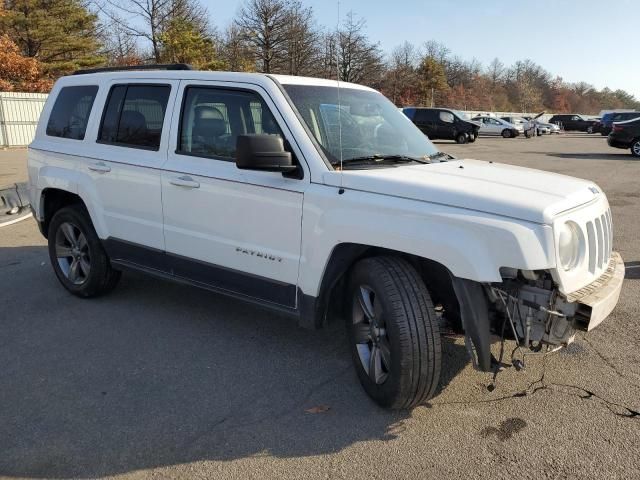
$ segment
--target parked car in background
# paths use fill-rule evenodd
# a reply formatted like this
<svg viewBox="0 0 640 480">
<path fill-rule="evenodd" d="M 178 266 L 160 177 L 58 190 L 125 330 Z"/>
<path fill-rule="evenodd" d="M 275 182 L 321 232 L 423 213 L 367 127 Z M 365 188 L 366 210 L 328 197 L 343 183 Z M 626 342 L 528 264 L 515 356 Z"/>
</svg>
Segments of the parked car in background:
<svg viewBox="0 0 640 480">
<path fill-rule="evenodd" d="M 500 118 L 488 116 L 475 116 L 472 120 L 481 124 L 479 134 L 481 135 L 494 136 L 501 136 L 505 138 L 513 138 L 523 133 L 524 129 L 523 124 L 515 125 Z"/>
<path fill-rule="evenodd" d="M 522 117 L 514 116 L 503 116 L 505 117 L 500 117 L 500 119 L 512 124 L 518 129 L 520 133 L 524 133 L 528 131 L 533 127 L 533 123 L 526 119 Z"/>
<path fill-rule="evenodd" d="M 609 146 L 617 148 L 630 149 L 632 155 L 636 157 L 640 157 L 640 118 L 637 118 L 613 124 L 612 130 L 607 139 Z"/>
<path fill-rule="evenodd" d="M 454 140 L 459 144 L 463 144 L 469 142 L 474 142 L 478 136 L 480 125 L 469 120 L 467 116 L 462 112 L 455 110 L 439 108 L 406 107 L 401 110 L 420 130 L 432 140 L 437 139 Z"/>
<path fill-rule="evenodd" d="M 536 123 L 536 133 L 538 136 L 551 134 L 551 127 L 549 124 L 539 123 L 541 124 Z"/>
<path fill-rule="evenodd" d="M 612 130 L 614 122 L 622 122 L 640 117 L 640 112 L 635 111 L 633 112 L 613 112 L 603 115 L 601 122 L 600 131 L 601 135 L 606 136 L 610 134 Z"/>
<path fill-rule="evenodd" d="M 581 115 L 573 114 L 561 114 L 552 116 L 548 123 L 556 124 L 566 131 L 579 131 L 589 133 L 595 133 L 597 126 L 598 120 L 592 118 L 588 118 Z"/>
<path fill-rule="evenodd" d="M 561 133 L 561 129 L 560 128 L 557 124 L 547 123 L 545 124 L 548 125 L 550 130 L 550 134 L 559 134 Z"/>
<path fill-rule="evenodd" d="M 534 122 L 536 127 L 536 131 L 537 135 L 552 134 L 559 134 L 561 130 L 559 126 L 555 124 L 542 121 L 541 118 L 545 113 L 544 111 L 533 117 L 529 116 L 523 116 L 524 119 Z"/>
</svg>

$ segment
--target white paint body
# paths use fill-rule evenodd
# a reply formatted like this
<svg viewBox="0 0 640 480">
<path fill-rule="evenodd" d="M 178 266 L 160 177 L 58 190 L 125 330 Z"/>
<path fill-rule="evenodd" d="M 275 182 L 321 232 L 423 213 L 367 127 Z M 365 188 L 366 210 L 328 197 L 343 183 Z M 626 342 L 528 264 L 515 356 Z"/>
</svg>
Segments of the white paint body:
<svg viewBox="0 0 640 480">
<path fill-rule="evenodd" d="M 586 263 L 569 272 L 557 267 L 557 223 L 570 218 L 580 223 L 609 209 L 606 197 L 592 182 L 546 172 L 474 160 L 460 160 L 416 166 L 338 172 L 328 167 L 278 84 L 292 83 L 335 86 L 335 82 L 315 79 L 218 72 L 177 71 L 107 73 L 67 77 L 58 81 L 49 97 L 29 153 L 30 196 L 37 218 L 43 218 L 39 200 L 44 189 L 55 188 L 78 194 L 85 203 L 100 239 L 115 238 L 296 286 L 305 294 L 317 297 L 324 272 L 333 250 L 341 243 L 359 243 L 417 255 L 443 264 L 456 276 L 481 282 L 501 282 L 500 267 L 551 271 L 560 291 L 567 294 L 595 281 L 602 269 L 590 272 Z M 304 179 L 285 178 L 282 174 L 240 170 L 231 162 L 175 154 L 183 90 L 188 85 L 241 87 L 259 94 L 269 107 L 304 170 Z M 103 107 L 112 83 L 164 83 L 172 86 L 158 152 L 96 143 Z M 84 141 L 46 136 L 46 122 L 60 87 L 74 85 L 99 85 Z M 261 262 L 237 252 L 238 247 L 270 254 L 282 260 L 277 262 Z M 171 182 L 188 175 L 200 188 L 192 189 L 176 186 Z M 367 88 L 344 83 L 343 88 Z"/>
</svg>

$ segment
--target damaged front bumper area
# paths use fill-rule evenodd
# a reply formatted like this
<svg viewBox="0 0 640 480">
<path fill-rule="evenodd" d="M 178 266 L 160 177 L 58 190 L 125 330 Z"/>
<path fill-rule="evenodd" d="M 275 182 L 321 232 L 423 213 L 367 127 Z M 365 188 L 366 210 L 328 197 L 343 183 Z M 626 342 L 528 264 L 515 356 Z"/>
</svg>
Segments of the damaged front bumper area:
<svg viewBox="0 0 640 480">
<path fill-rule="evenodd" d="M 596 281 L 577 291 L 567 295 L 561 294 L 549 274 L 545 272 L 513 272 L 505 277 L 502 283 L 486 285 L 462 279 L 454 279 L 453 284 L 460 304 L 463 326 L 465 330 L 467 347 L 476 367 L 483 371 L 491 371 L 498 362 L 491 356 L 489 334 L 490 330 L 503 337 L 508 336 L 516 339 L 518 347 L 526 353 L 542 353 L 568 345 L 575 339 L 576 330 L 589 331 L 602 323 L 617 305 L 625 274 L 623 259 L 617 252 L 613 252 L 607 269 Z"/>
</svg>

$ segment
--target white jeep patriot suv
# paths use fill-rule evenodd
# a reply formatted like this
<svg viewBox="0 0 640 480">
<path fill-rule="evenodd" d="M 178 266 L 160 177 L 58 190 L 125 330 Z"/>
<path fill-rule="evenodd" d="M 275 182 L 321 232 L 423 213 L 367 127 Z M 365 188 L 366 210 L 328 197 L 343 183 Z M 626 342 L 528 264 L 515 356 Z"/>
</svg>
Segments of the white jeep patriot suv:
<svg viewBox="0 0 640 480">
<path fill-rule="evenodd" d="M 51 92 L 29 151 L 29 193 L 36 220 L 48 242 L 52 266 L 61 284 L 74 295 L 92 297 L 113 290 L 123 269 L 134 269 L 237 297 L 292 315 L 303 326 L 317 329 L 333 318 L 344 318 L 356 371 L 367 393 L 383 407 L 410 408 L 435 394 L 441 367 L 440 315 L 466 334 L 466 346 L 477 369 L 488 372 L 500 365 L 490 352 L 490 332 L 515 338 L 522 352 L 552 350 L 573 341 L 576 330 L 590 330 L 606 318 L 617 303 L 625 271 L 620 255 L 612 251 L 612 220 L 606 195 L 590 181 L 485 161 L 455 159 L 437 150 L 406 116 L 378 92 L 362 86 L 319 79 L 243 73 L 201 72 L 178 66 L 82 72 L 59 80 Z"/>
</svg>

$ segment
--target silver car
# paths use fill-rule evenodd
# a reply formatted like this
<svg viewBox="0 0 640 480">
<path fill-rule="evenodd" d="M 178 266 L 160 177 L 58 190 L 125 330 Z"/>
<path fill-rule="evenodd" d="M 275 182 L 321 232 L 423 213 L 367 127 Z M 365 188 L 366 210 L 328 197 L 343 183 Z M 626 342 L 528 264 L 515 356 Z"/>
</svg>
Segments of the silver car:
<svg viewBox="0 0 640 480">
<path fill-rule="evenodd" d="M 524 134 L 527 138 L 535 135 L 536 131 L 536 122 L 525 117 L 505 116 L 506 117 L 501 117 L 501 119 L 514 125 L 519 129 L 520 133 Z"/>
<path fill-rule="evenodd" d="M 480 135 L 489 136 L 501 136 L 505 138 L 513 138 L 523 133 L 524 129 L 523 124 L 515 125 L 500 118 L 481 115 L 473 118 L 472 120 L 480 123 L 481 126 L 479 132 Z"/>
</svg>

